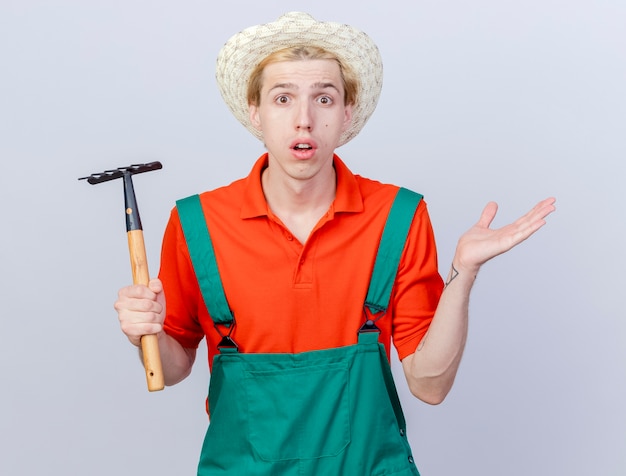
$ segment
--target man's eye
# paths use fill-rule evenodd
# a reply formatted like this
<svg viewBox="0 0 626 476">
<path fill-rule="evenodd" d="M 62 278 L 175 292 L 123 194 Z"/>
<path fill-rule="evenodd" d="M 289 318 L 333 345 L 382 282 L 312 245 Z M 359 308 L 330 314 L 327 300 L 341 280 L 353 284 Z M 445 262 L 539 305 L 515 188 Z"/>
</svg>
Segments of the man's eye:
<svg viewBox="0 0 626 476">
<path fill-rule="evenodd" d="M 288 97 L 286 96 L 279 96 L 276 100 L 278 103 L 283 104 L 287 103 L 288 101 Z"/>
<path fill-rule="evenodd" d="M 332 103 L 332 99 L 330 97 L 326 96 L 323 96 L 319 98 L 319 102 L 322 104 L 327 105 Z"/>
</svg>

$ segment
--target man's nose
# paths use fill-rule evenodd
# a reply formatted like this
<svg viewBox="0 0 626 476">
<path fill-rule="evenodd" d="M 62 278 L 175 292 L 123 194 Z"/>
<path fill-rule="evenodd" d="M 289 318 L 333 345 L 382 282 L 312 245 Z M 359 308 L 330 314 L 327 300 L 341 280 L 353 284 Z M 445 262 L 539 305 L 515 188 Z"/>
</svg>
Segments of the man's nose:
<svg viewBox="0 0 626 476">
<path fill-rule="evenodd" d="M 296 128 L 299 130 L 312 130 L 313 121 L 311 115 L 311 110 L 309 105 L 307 102 L 303 102 L 298 109 L 296 120 Z"/>
</svg>

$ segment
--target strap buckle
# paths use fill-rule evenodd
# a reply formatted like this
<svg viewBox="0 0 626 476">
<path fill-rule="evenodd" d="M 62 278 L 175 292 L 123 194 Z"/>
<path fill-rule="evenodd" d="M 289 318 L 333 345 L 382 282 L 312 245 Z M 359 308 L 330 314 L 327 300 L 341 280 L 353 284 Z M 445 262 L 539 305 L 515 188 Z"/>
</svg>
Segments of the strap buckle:
<svg viewBox="0 0 626 476">
<path fill-rule="evenodd" d="M 386 312 L 387 311 L 383 310 L 376 315 L 372 315 L 368 312 L 365 306 L 363 311 L 366 321 L 359 330 L 358 334 L 375 332 L 380 333 L 380 328 L 376 324 L 376 322 L 385 316 Z"/>
<path fill-rule="evenodd" d="M 220 336 L 221 340 L 217 346 L 218 349 L 221 353 L 223 349 L 228 352 L 238 352 L 238 346 L 235 341 L 231 337 L 231 335 L 235 326 L 235 320 L 233 315 L 233 322 L 226 324 L 220 324 L 229 330 L 226 333 L 221 330 L 219 324 L 214 322 L 214 327 Z"/>
</svg>

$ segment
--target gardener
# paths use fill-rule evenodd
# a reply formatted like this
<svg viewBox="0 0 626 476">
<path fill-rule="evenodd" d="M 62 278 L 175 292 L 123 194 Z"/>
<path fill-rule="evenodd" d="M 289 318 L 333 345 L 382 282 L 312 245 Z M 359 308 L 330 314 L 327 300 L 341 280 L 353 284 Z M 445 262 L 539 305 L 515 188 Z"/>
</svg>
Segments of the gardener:
<svg viewBox="0 0 626 476">
<path fill-rule="evenodd" d="M 390 372 L 389 354 L 392 337 L 412 394 L 427 403 L 440 404 L 452 387 L 467 336 L 469 294 L 481 264 L 525 240 L 545 223 L 544 218 L 554 210 L 553 199 L 544 200 L 518 221 L 495 231 L 489 228 L 496 211 L 496 204 L 487 204 L 477 224 L 460 238 L 446 283 L 439 276 L 433 234 L 425 203 L 417 193 L 354 175 L 334 152 L 359 133 L 376 106 L 382 83 L 382 65 L 377 46 L 363 33 L 347 25 L 319 22 L 304 13 L 289 13 L 273 23 L 252 27 L 230 38 L 218 56 L 217 81 L 225 101 L 238 120 L 263 142 L 268 151 L 257 160 L 248 176 L 225 187 L 182 200 L 173 211 L 164 236 L 160 274 L 146 286 L 121 288 L 116 305 L 122 329 L 135 346 L 144 334 L 158 334 L 166 384 L 174 385 L 190 373 L 199 341 L 207 339 L 211 379 L 208 402 L 210 421 L 199 463 L 198 475 L 418 475 L 407 440 L 404 420 Z"/>
</svg>

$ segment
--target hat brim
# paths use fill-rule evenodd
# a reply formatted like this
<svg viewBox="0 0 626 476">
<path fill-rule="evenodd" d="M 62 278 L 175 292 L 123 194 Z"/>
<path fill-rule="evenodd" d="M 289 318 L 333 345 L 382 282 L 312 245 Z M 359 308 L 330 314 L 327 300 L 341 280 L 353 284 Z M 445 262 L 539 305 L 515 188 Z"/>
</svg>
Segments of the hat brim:
<svg viewBox="0 0 626 476">
<path fill-rule="evenodd" d="M 353 109 L 351 126 L 340 136 L 338 146 L 345 144 L 359 133 L 375 109 L 379 98 L 382 86 L 382 60 L 378 49 L 369 36 L 351 26 L 333 22 L 318 22 L 311 16 L 305 13 L 292 12 L 284 15 L 274 22 L 250 27 L 236 34 L 225 43 L 217 58 L 216 77 L 220 92 L 227 105 L 238 121 L 242 123 L 253 135 L 262 140 L 262 133 L 250 123 L 247 95 L 248 82 L 253 71 L 262 60 L 274 52 L 286 48 L 306 45 L 319 47 L 335 54 L 341 62 L 348 65 L 355 72 L 359 82 L 359 90 L 357 99 Z"/>
</svg>

